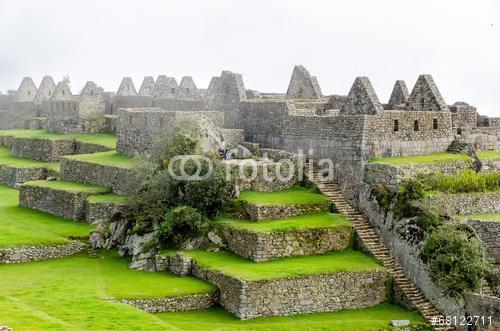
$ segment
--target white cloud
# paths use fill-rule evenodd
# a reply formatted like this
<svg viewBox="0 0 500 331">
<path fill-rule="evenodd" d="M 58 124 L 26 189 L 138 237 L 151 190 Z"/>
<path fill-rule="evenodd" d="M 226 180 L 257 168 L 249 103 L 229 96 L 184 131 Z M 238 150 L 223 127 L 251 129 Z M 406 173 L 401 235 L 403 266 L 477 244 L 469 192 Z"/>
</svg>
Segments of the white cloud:
<svg viewBox="0 0 500 331">
<path fill-rule="evenodd" d="M 410 89 L 419 73 L 432 73 L 447 103 L 465 101 L 477 106 L 481 113 L 500 116 L 500 99 L 498 95 L 500 80 L 500 4 L 494 0 L 403 1 L 399 0 L 359 1 L 305 0 L 301 1 L 269 0 L 206 0 L 158 1 L 94 0 L 76 1 L 54 0 L 1 0 L 0 8 L 0 91 L 17 87 L 23 76 L 32 76 L 37 84 L 45 74 L 53 75 L 56 80 L 67 74 L 71 76 L 74 93 L 78 92 L 87 80 L 94 80 L 108 90 L 116 90 L 123 76 L 132 76 L 138 89 L 144 75 L 165 74 L 179 78 L 184 75 L 192 75 L 199 86 L 206 86 L 212 76 L 224 69 L 242 73 L 246 87 L 266 91 L 285 92 L 294 64 L 303 64 L 318 78 L 323 91 L 328 94 L 345 94 L 357 75 L 369 76 L 381 100 L 387 101 L 395 79 L 405 79 Z"/>
</svg>

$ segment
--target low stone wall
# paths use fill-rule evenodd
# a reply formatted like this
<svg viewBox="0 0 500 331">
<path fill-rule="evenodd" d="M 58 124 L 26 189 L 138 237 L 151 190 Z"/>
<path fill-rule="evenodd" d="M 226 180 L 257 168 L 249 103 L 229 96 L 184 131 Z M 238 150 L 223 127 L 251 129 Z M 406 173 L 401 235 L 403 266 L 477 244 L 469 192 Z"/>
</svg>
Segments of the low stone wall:
<svg viewBox="0 0 500 331">
<path fill-rule="evenodd" d="M 288 316 L 303 313 L 336 311 L 346 309 L 358 309 L 373 306 L 378 304 L 386 299 L 386 290 L 387 272 L 382 269 L 369 272 L 341 272 L 330 274 L 267 280 L 251 281 L 240 280 L 215 271 L 204 268 L 193 262 L 193 274 L 199 278 L 210 282 L 218 286 L 220 291 L 219 304 L 240 319 L 250 319 L 259 317 L 280 316 Z"/>
<path fill-rule="evenodd" d="M 195 294 L 190 295 L 149 299 L 123 299 L 118 301 L 128 304 L 137 308 L 152 313 L 167 312 L 208 309 L 216 304 L 218 297 L 218 292 L 213 293 Z"/>
<path fill-rule="evenodd" d="M 123 208 L 123 204 L 112 202 L 92 202 L 86 201 L 85 206 L 85 220 L 90 223 L 108 221 L 110 221 L 116 213 L 120 212 Z"/>
<path fill-rule="evenodd" d="M 500 264 L 500 222 L 496 221 L 486 221 L 470 219 L 466 221 L 475 231 L 479 238 L 483 242 L 490 257 L 494 259 L 496 264 Z"/>
<path fill-rule="evenodd" d="M 471 316 L 484 316 L 485 320 L 483 324 L 481 319 L 479 321 L 474 330 L 500 330 L 500 298 L 491 296 L 483 295 L 475 293 L 466 293 L 465 296 L 465 300 L 467 311 Z M 491 324 L 489 318 L 491 315 Z"/>
<path fill-rule="evenodd" d="M 326 201 L 324 203 L 314 204 L 294 204 L 272 205 L 259 205 L 247 202 L 245 202 L 245 210 L 248 215 L 250 219 L 258 221 L 264 220 L 268 220 L 279 219 L 307 214 L 323 212 L 329 210 L 332 202 Z"/>
<path fill-rule="evenodd" d="M 87 197 L 94 193 L 64 191 L 46 187 L 29 185 L 22 185 L 20 190 L 19 201 L 19 206 L 33 209 L 48 213 L 65 219 L 74 220 L 85 220 L 85 204 Z"/>
<path fill-rule="evenodd" d="M 103 145 L 88 143 L 83 142 L 79 141 L 75 141 L 75 149 L 73 153 L 74 154 L 90 154 L 104 152 L 114 150 L 111 148 L 107 147 Z"/>
<path fill-rule="evenodd" d="M 127 193 L 125 189 L 126 180 L 130 170 L 126 168 L 118 167 L 110 165 L 105 165 L 67 158 L 61 158 L 61 163 L 60 167 L 61 171 L 61 178 L 64 180 L 96 185 L 102 185 L 111 188 L 113 192 L 123 195 Z"/>
<path fill-rule="evenodd" d="M 88 244 L 74 240 L 67 244 L 48 246 L 25 246 L 10 248 L 0 248 L 0 264 L 22 263 L 41 260 L 61 258 L 78 253 L 88 248 Z"/>
<path fill-rule="evenodd" d="M 245 258 L 250 259 L 256 262 L 261 262 L 289 256 L 300 256 L 322 254 L 327 252 L 344 250 L 349 246 L 352 233 L 352 228 L 348 226 L 303 229 L 283 232 L 252 232 L 244 229 L 240 229 L 226 224 L 217 224 L 216 229 L 223 239 L 229 250 Z"/>
<path fill-rule="evenodd" d="M 25 128 L 28 129 L 43 129 L 47 127 L 47 118 L 45 117 L 31 117 L 33 118 L 29 118 L 25 119 Z"/>
<path fill-rule="evenodd" d="M 227 148 L 233 148 L 240 144 L 244 141 L 244 131 L 241 129 L 225 129 L 221 128 L 220 131 L 223 139 L 226 143 Z"/>
<path fill-rule="evenodd" d="M 49 171 L 45 168 L 41 167 L 28 167 L 30 168 L 22 167 L 14 167 L 0 164 L 0 183 L 8 185 L 15 188 L 19 188 L 20 184 L 21 184 L 27 181 L 47 179 L 48 174 L 53 174 L 53 172 Z"/>
<path fill-rule="evenodd" d="M 11 141 L 11 155 L 19 157 L 48 162 L 52 162 L 59 161 L 60 157 L 64 155 L 70 155 L 74 153 L 75 148 L 73 140 L 54 140 L 42 139 L 20 138 L 14 137 Z"/>
<path fill-rule="evenodd" d="M 500 213 L 500 191 L 495 192 L 485 193 L 472 193 L 450 194 L 440 194 L 426 199 L 426 205 L 437 208 L 446 212 L 451 215 L 479 214 L 480 213 Z"/>
<path fill-rule="evenodd" d="M 399 166 L 389 165 L 391 164 L 371 163 L 367 163 L 365 166 L 365 182 L 383 184 L 392 190 L 396 190 L 404 179 L 412 177 L 418 174 L 427 174 L 441 172 L 446 175 L 456 175 L 465 169 L 472 168 L 472 161 L 458 160 L 459 161 L 445 162 L 437 164 L 415 164 Z"/>
</svg>

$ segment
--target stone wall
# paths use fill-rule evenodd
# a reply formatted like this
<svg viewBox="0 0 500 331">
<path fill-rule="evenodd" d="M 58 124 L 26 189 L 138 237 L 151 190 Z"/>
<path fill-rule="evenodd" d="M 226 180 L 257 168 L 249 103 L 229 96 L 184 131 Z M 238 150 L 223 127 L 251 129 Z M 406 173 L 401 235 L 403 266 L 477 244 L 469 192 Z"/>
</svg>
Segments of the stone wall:
<svg viewBox="0 0 500 331">
<path fill-rule="evenodd" d="M 38 210 L 44 212 L 69 220 L 85 220 L 85 202 L 88 196 L 92 195 L 94 193 L 64 191 L 46 187 L 27 184 L 21 186 L 19 198 L 19 206 L 22 207 Z"/>
<path fill-rule="evenodd" d="M 496 221 L 486 221 L 470 219 L 466 221 L 475 231 L 477 235 L 484 244 L 487 252 L 490 257 L 494 259 L 495 263 L 500 264 L 500 222 Z"/>
<path fill-rule="evenodd" d="M 193 261 L 193 274 L 199 278 L 210 282 L 218 286 L 220 291 L 220 305 L 240 319 L 250 319 L 259 317 L 278 316 L 288 316 L 303 313 L 336 311 L 347 309 L 356 309 L 368 307 L 378 304 L 386 299 L 386 290 L 387 272 L 382 269 L 369 272 L 340 272 L 329 274 L 266 280 L 250 281 L 240 280 L 215 271 L 204 268 Z"/>
<path fill-rule="evenodd" d="M 242 143 L 245 139 L 244 135 L 244 131 L 241 129 L 221 129 L 221 133 L 222 137 L 226 143 L 227 148 L 233 148 Z"/>
<path fill-rule="evenodd" d="M 440 194 L 426 199 L 425 204 L 440 210 L 444 211 L 450 215 L 458 215 L 488 213 L 500 213 L 500 191 L 495 192 L 481 193 Z"/>
<path fill-rule="evenodd" d="M 150 152 L 159 138 L 172 132 L 176 123 L 185 120 L 201 123 L 210 123 L 218 127 L 222 127 L 222 113 L 217 111 L 167 111 L 157 108 L 151 108 L 147 109 L 124 109 L 118 113 L 117 136 L 117 152 L 131 156 L 135 155 L 146 154 Z"/>
<path fill-rule="evenodd" d="M 21 138 L 16 137 L 11 140 L 11 154 L 18 157 L 49 162 L 54 162 L 59 161 L 60 157 L 64 155 L 70 155 L 74 153 L 75 148 L 75 144 L 73 140 L 55 140 L 43 139 Z"/>
<path fill-rule="evenodd" d="M 111 221 L 114 215 L 123 210 L 123 203 L 109 202 L 90 202 L 87 200 L 85 204 L 85 220 L 90 223 Z"/>
<path fill-rule="evenodd" d="M 307 214 L 329 211 L 331 204 L 330 200 L 323 203 L 311 204 L 288 204 L 274 205 L 270 204 L 262 205 L 254 204 L 249 202 L 245 202 L 245 211 L 249 216 L 249 218 L 256 221 L 271 220 L 279 219 Z"/>
<path fill-rule="evenodd" d="M 9 248 L 0 248 L 0 264 L 23 263 L 41 260 L 61 258 L 78 253 L 86 249 L 88 245 L 80 241 L 73 240 L 66 244 L 47 246 L 25 246 Z"/>
<path fill-rule="evenodd" d="M 42 167 L 16 167 L 0 164 L 0 183 L 6 184 L 12 187 L 17 188 L 23 183 L 27 181 L 38 180 L 46 179 L 49 176 L 53 176 L 57 174 L 55 172 Z"/>
<path fill-rule="evenodd" d="M 352 232 L 351 226 L 343 226 L 319 228 L 301 229 L 283 232 L 254 232 L 239 228 L 226 224 L 217 224 L 216 229 L 224 240 L 229 250 L 245 258 L 250 259 L 256 262 L 261 262 L 289 256 L 301 256 L 321 254 L 333 251 L 340 251 L 346 249 L 349 245 Z"/>
<path fill-rule="evenodd" d="M 500 298 L 484 295 L 473 293 L 469 293 L 465 295 L 465 299 L 467 311 L 471 316 L 485 316 L 485 323 L 483 324 L 481 319 L 474 330 L 490 330 L 492 331 L 500 329 Z M 491 325 L 488 318 L 491 316 Z"/>
<path fill-rule="evenodd" d="M 218 295 L 217 292 L 213 293 L 196 294 L 173 297 L 169 297 L 145 299 L 123 299 L 119 301 L 150 313 L 169 312 L 177 311 L 198 310 L 208 309 L 216 304 Z"/>
<path fill-rule="evenodd" d="M 154 99 L 152 106 L 155 108 L 161 108 L 168 111 L 197 111 L 208 110 L 208 106 L 204 100 L 177 99 L 169 98 L 163 98 L 159 99 Z"/>
<path fill-rule="evenodd" d="M 60 170 L 61 168 L 61 179 L 65 180 L 89 184 L 105 186 L 111 188 L 113 192 L 123 195 L 127 193 L 125 187 L 128 174 L 129 176 L 130 169 L 110 165 L 106 165 L 67 158 L 62 157 L 61 160 Z"/>
</svg>

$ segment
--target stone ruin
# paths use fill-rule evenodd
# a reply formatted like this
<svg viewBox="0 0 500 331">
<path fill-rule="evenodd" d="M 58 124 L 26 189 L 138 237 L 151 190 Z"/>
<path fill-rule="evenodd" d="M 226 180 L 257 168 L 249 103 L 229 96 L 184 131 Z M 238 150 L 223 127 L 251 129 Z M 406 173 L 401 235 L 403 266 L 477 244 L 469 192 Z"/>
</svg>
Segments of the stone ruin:
<svg viewBox="0 0 500 331">
<path fill-rule="evenodd" d="M 294 67 L 286 95 L 286 99 L 320 99 L 322 95 L 320 87 L 316 77 L 311 75 L 303 65 L 299 65 Z"/>
<path fill-rule="evenodd" d="M 406 105 L 407 102 L 409 98 L 409 93 L 406 84 L 403 80 L 397 80 L 392 91 L 388 104 L 393 107 L 397 106 Z"/>
</svg>

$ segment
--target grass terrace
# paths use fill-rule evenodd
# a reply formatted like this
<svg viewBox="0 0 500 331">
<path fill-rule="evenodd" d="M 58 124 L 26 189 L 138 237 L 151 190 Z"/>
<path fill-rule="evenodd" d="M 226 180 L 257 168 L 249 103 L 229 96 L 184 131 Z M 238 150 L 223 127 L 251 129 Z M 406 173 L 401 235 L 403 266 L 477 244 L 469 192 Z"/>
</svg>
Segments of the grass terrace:
<svg viewBox="0 0 500 331">
<path fill-rule="evenodd" d="M 87 202 L 92 203 L 90 204 L 99 203 L 109 203 L 120 204 L 124 204 L 127 198 L 126 196 L 122 196 L 112 193 L 108 193 L 110 194 L 103 194 L 91 196 L 87 198 Z"/>
<path fill-rule="evenodd" d="M 158 318 L 169 323 L 182 330 L 192 330 L 207 331 L 212 330 L 225 331 L 242 330 L 265 331 L 272 330 L 279 331 L 302 330 L 333 330 L 337 331 L 354 330 L 358 331 L 367 330 L 391 330 L 390 320 L 409 320 L 412 326 L 424 325 L 424 319 L 416 312 L 410 312 L 398 306 L 385 302 L 373 307 L 354 310 L 345 310 L 336 312 L 303 314 L 285 317 L 273 317 L 248 320 L 240 320 L 219 307 L 207 310 L 165 313 L 155 314 Z"/>
<path fill-rule="evenodd" d="M 88 238 L 91 230 L 95 227 L 83 222 L 73 222 L 61 219 L 57 217 L 30 209 L 22 208 L 18 207 L 18 199 L 19 191 L 4 185 L 0 185 L 0 248 L 18 247 L 30 245 L 35 246 L 64 244 L 69 242 L 70 238 Z M 2 268 L 0 266 L 0 273 L 3 280 Z M 0 299 L 2 296 L 2 290 L 0 290 Z"/>
<path fill-rule="evenodd" d="M 368 163 L 388 164 L 396 166 L 400 166 L 414 164 L 436 164 L 457 161 L 465 161 L 472 162 L 472 158 L 464 154 L 442 153 L 435 153 L 431 154 L 414 156 L 390 157 L 385 158 L 379 157 L 373 158 Z"/>
<path fill-rule="evenodd" d="M 0 265 L 0 319 L 2 325 L 7 325 L 15 330 L 172 330 L 177 329 L 168 322 L 160 320 L 156 316 L 134 308 L 128 305 L 108 300 L 126 298 L 130 299 L 167 297 L 214 292 L 216 288 L 209 283 L 190 277 L 181 277 L 166 273 L 152 273 L 129 269 L 127 260 L 112 252 L 101 252 L 97 258 L 91 258 L 84 253 L 60 259 L 13 265 Z"/>
<path fill-rule="evenodd" d="M 476 155 L 481 159 L 498 158 L 500 158 L 500 151 L 484 151 L 482 152 L 477 152 Z"/>
<path fill-rule="evenodd" d="M 108 165 L 123 168 L 132 169 L 137 161 L 133 158 L 120 154 L 115 151 L 110 151 L 106 152 L 88 154 L 75 155 L 63 157 L 72 160 L 98 164 L 103 165 Z"/>
<path fill-rule="evenodd" d="M 75 193 L 86 193 L 103 194 L 109 192 L 109 188 L 102 186 L 91 185 L 74 182 L 59 180 L 50 181 L 44 180 L 40 180 L 38 181 L 30 181 L 23 184 L 29 186 L 46 187 L 51 189 L 65 191 Z"/>
<path fill-rule="evenodd" d="M 292 188 L 280 191 L 269 192 L 249 191 L 243 191 L 237 199 L 242 200 L 258 205 L 269 205 L 292 204 L 319 204 L 328 203 L 329 199 L 325 196 L 317 192 L 316 188 L 308 188 L 297 186 L 292 187 Z"/>
<path fill-rule="evenodd" d="M 59 171 L 59 162 L 46 162 L 34 160 L 12 156 L 9 148 L 0 145 L 0 164 L 6 165 L 6 166 L 18 168 L 34 168 L 38 167 L 45 168 L 56 171 Z"/>
<path fill-rule="evenodd" d="M 364 254 L 360 251 L 348 250 L 320 255 L 296 257 L 289 257 L 271 261 L 264 263 L 257 263 L 240 257 L 232 253 L 225 251 L 212 252 L 204 251 L 185 251 L 181 254 L 192 257 L 199 265 L 214 271 L 222 272 L 227 275 L 250 281 L 255 280 L 264 280 L 300 276 L 348 271 L 353 272 L 360 272 L 371 271 L 384 268 L 375 259 Z M 172 253 L 166 252 L 167 255 Z"/>
<path fill-rule="evenodd" d="M 500 214 L 498 213 L 494 213 L 492 214 L 475 214 L 461 215 L 457 215 L 456 218 L 463 220 L 472 220 L 491 221 L 500 221 Z"/>
<path fill-rule="evenodd" d="M 351 223 L 341 214 L 327 213 L 319 213 L 317 214 L 311 214 L 298 216 L 276 220 L 269 220 L 265 222 L 259 222 L 242 220 L 238 220 L 227 218 L 220 218 L 217 223 L 231 226 L 235 228 L 247 230 L 254 232 L 281 232 L 305 229 L 335 227 L 351 227 Z"/>
<path fill-rule="evenodd" d="M 64 134 L 52 133 L 42 129 L 16 129 L 14 130 L 0 130 L 0 136 L 9 136 L 21 138 L 41 139 L 56 140 L 71 140 L 73 139 L 81 142 L 93 144 L 102 145 L 111 149 L 116 149 L 116 136 L 112 134 L 87 134 L 83 133 L 69 134 Z"/>
</svg>

